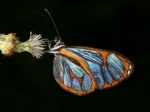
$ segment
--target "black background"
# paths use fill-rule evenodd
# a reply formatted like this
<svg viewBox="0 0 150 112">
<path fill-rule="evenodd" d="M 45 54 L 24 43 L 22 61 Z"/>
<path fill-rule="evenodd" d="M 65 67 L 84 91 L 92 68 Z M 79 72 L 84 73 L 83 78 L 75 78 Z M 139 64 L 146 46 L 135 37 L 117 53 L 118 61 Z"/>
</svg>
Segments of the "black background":
<svg viewBox="0 0 150 112">
<path fill-rule="evenodd" d="M 94 0 L 90 1 L 84 0 L 80 1 L 70 0 L 17 0 L 13 0 L 9 1 L 7 0 L 0 3 L 0 33 L 4 33 L 7 34 L 13 32 L 17 34 L 21 41 L 26 41 L 29 37 L 29 32 L 33 30 L 33 33 L 42 34 L 43 38 L 54 39 L 56 33 L 51 22 L 47 23 L 41 16 L 36 13 L 33 13 L 34 10 L 40 11 L 47 19 L 48 17 L 42 9 L 47 8 L 51 13 L 60 33 L 62 39 L 66 45 L 71 46 L 80 45 L 101 48 L 116 51 L 126 56 L 131 59 L 135 66 L 135 71 L 132 76 L 132 77 L 117 86 L 113 88 L 101 91 L 96 90 L 96 91 L 89 95 L 80 97 L 69 93 L 59 87 L 53 77 L 53 60 L 54 56 L 51 54 L 44 54 L 42 58 L 38 60 L 32 57 L 32 55 L 28 53 L 22 53 L 20 54 L 16 53 L 10 57 L 6 57 L 1 60 L 2 64 L 0 66 L 0 112 L 84 112 L 88 111 L 95 112 L 108 112 L 112 111 L 123 112 L 138 111 L 146 112 L 150 111 L 150 80 L 149 63 L 150 51 L 149 47 L 150 17 L 150 1 L 148 4 L 147 0 Z"/>
</svg>

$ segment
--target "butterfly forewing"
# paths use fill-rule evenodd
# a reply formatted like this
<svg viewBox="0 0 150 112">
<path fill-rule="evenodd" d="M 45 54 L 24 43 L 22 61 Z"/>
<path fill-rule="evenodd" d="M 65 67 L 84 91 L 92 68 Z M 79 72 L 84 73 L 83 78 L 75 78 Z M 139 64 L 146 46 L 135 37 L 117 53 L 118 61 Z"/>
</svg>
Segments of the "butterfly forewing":
<svg viewBox="0 0 150 112">
<path fill-rule="evenodd" d="M 92 92 L 95 88 L 99 89 L 103 89 L 115 86 L 123 80 L 129 77 L 132 73 L 134 69 L 134 67 L 131 61 L 122 55 L 118 53 L 111 51 L 88 47 L 76 46 L 74 47 L 66 47 L 62 48 L 59 52 L 59 55 L 56 56 L 54 60 L 54 75 L 56 80 L 60 85 L 61 87 L 70 92 L 79 95 L 85 95 Z"/>
</svg>

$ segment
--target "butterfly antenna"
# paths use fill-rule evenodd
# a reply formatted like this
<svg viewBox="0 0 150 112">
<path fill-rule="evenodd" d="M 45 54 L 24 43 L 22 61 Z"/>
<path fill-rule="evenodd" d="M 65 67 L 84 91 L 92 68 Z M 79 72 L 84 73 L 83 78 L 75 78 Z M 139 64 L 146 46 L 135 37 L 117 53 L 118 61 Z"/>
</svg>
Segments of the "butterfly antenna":
<svg viewBox="0 0 150 112">
<path fill-rule="evenodd" d="M 55 23 L 50 13 L 47 9 L 44 9 L 49 16 L 52 21 L 52 22 L 57 33 L 57 36 L 55 38 L 55 42 L 61 41 L 60 35 Z"/>
<path fill-rule="evenodd" d="M 47 23 L 49 23 L 49 22 L 45 17 L 43 14 L 36 10 L 32 11 L 40 15 L 44 18 Z"/>
<path fill-rule="evenodd" d="M 57 37 L 56 35 L 55 40 L 50 41 L 52 42 L 56 42 L 61 41 L 60 35 L 54 21 L 50 13 L 47 9 L 44 9 L 45 12 L 46 10 L 46 12 L 49 16 L 52 21 L 52 22 L 57 33 Z M 39 11 L 35 10 L 33 11 L 37 13 L 40 15 L 44 18 L 46 22 L 50 24 L 46 17 L 41 13 Z"/>
</svg>

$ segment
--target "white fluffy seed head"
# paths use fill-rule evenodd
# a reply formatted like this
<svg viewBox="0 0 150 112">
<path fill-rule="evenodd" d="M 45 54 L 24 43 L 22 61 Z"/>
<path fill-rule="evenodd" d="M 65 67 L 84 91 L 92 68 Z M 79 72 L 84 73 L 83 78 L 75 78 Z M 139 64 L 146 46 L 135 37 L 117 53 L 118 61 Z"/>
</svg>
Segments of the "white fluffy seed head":
<svg viewBox="0 0 150 112">
<path fill-rule="evenodd" d="M 38 60 L 41 56 L 42 58 L 43 53 L 44 55 L 44 51 L 45 47 L 44 49 L 45 43 L 45 39 L 42 39 L 42 35 L 40 33 L 39 35 L 30 33 L 30 37 L 28 41 L 29 42 L 30 42 L 31 49 L 30 50 L 30 51 L 33 56 L 34 57 L 35 56 Z"/>
<path fill-rule="evenodd" d="M 31 53 L 33 56 L 34 58 L 35 56 L 38 60 L 43 55 L 45 51 L 43 50 L 45 49 L 44 46 L 46 46 L 45 43 L 46 39 L 42 39 L 42 35 L 40 34 L 36 35 L 38 34 L 32 34 L 32 32 L 30 32 L 30 36 L 28 40 L 24 42 L 20 42 L 17 46 L 15 50 L 15 52 L 22 52 L 26 51 Z"/>
</svg>

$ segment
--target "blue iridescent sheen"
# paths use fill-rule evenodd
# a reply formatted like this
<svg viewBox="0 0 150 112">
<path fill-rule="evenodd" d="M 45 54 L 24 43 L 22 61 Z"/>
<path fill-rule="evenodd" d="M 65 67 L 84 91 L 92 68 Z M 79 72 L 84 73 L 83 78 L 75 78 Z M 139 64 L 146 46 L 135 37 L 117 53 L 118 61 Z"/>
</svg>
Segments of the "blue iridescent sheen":
<svg viewBox="0 0 150 112">
<path fill-rule="evenodd" d="M 78 48 L 65 48 L 68 50 L 78 55 L 87 60 L 92 61 L 98 64 L 102 64 L 103 63 L 102 58 L 102 56 L 98 53 L 95 51 L 90 50 L 86 49 Z"/>
<path fill-rule="evenodd" d="M 76 76 L 80 78 L 83 77 L 83 71 L 80 67 L 76 65 L 72 62 L 69 60 L 65 58 L 64 59 L 65 61 L 68 65 L 71 70 Z"/>
<path fill-rule="evenodd" d="M 72 79 L 71 79 L 69 71 L 70 69 L 74 74 L 75 75 L 80 78 L 84 77 L 83 78 L 82 83 L 82 91 L 87 91 L 90 87 L 92 83 L 90 77 L 89 76 L 83 69 L 76 65 L 72 62 L 66 58 L 62 56 L 61 55 L 62 59 L 64 72 L 64 84 L 69 87 L 71 87 L 71 83 L 73 83 L 73 85 L 72 86 L 77 89 L 78 88 L 79 90 L 79 86 L 76 81 L 76 84 L 70 80 L 74 80 Z"/>
<path fill-rule="evenodd" d="M 92 85 L 91 79 L 88 74 L 84 73 L 83 79 L 82 82 L 82 91 L 86 91 L 90 89 L 91 83 Z"/>
<path fill-rule="evenodd" d="M 104 79 L 108 84 L 112 84 L 113 79 L 112 78 L 106 66 L 102 66 L 102 71 Z"/>
<path fill-rule="evenodd" d="M 53 66 L 53 71 L 54 77 L 58 79 L 59 81 L 63 82 L 63 78 L 61 76 L 61 71 L 62 73 L 60 66 L 61 68 L 60 64 L 63 63 L 59 61 L 59 57 L 57 56 L 58 57 L 54 57 Z"/>
<path fill-rule="evenodd" d="M 120 76 L 115 68 L 111 66 L 108 66 L 108 69 L 111 75 L 114 80 L 119 80 L 120 78 Z"/>
<path fill-rule="evenodd" d="M 74 79 L 73 77 L 72 81 L 71 85 L 72 83 L 72 88 L 79 91 L 81 90 L 81 87 L 79 82 L 75 77 Z"/>
<path fill-rule="evenodd" d="M 120 77 L 121 76 L 124 74 L 124 64 L 123 63 L 115 54 L 111 53 L 111 54 L 107 56 L 107 63 L 108 69 L 111 75 L 114 79 L 114 80 L 118 80 Z"/>
<path fill-rule="evenodd" d="M 71 87 L 71 78 L 69 72 L 69 68 L 67 64 L 66 63 L 62 63 L 64 64 L 64 85 L 65 85 L 69 87 Z"/>
<path fill-rule="evenodd" d="M 100 65 L 97 64 L 90 61 L 87 61 L 88 64 L 91 71 L 93 75 L 95 80 L 98 87 L 102 87 L 104 85 L 104 81 L 101 70 Z"/>
</svg>

